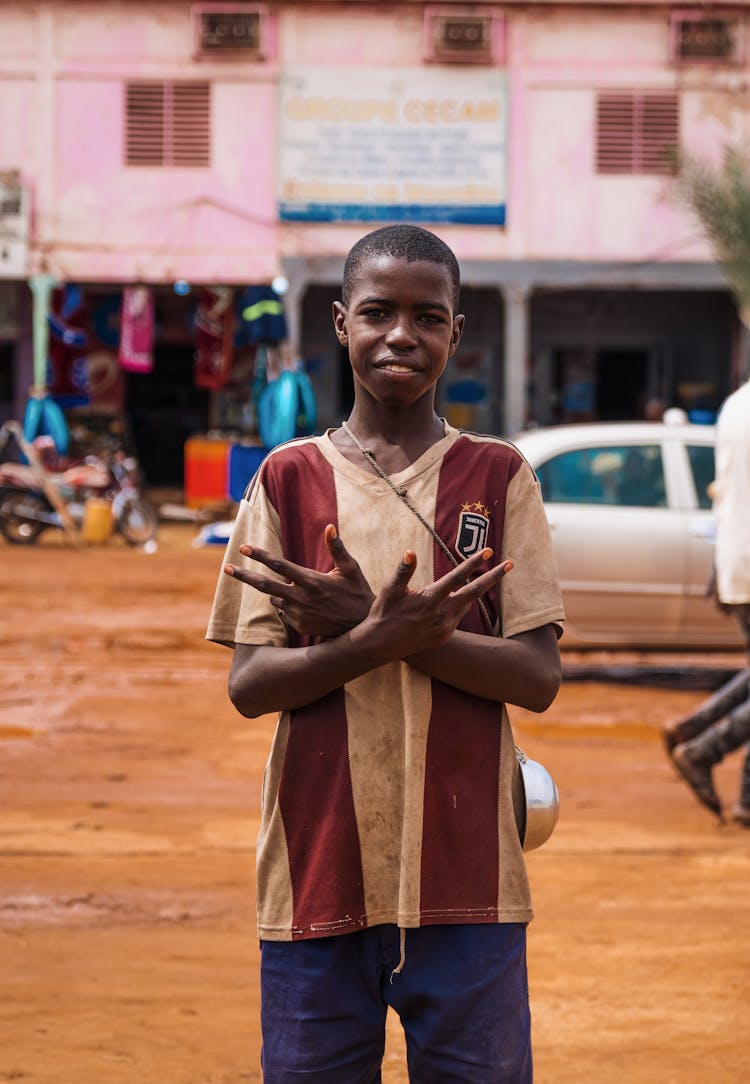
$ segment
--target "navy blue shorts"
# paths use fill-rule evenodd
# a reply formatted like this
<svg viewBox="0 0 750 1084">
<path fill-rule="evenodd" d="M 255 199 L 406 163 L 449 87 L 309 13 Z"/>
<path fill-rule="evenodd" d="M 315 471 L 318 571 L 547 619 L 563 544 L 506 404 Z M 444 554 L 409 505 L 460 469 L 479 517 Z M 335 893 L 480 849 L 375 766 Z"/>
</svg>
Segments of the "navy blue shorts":
<svg viewBox="0 0 750 1084">
<path fill-rule="evenodd" d="M 532 1066 L 526 956 L 526 928 L 524 924 L 430 926 L 406 930 L 404 967 L 392 975 L 400 960 L 399 928 L 385 924 L 345 935 L 292 942 L 261 942 L 261 1013 L 263 1040 L 262 1061 L 265 1084 L 379 1084 L 385 1041 L 385 1017 L 389 1005 L 398 1013 L 405 1031 L 409 1077 L 412 1084 L 532 1084 Z"/>
</svg>

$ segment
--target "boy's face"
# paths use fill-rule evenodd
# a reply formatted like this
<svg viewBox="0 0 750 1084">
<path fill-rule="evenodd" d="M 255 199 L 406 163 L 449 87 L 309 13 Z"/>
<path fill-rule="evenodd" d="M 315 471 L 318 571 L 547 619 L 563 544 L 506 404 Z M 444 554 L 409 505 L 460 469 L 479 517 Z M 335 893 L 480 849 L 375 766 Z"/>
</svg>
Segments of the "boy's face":
<svg viewBox="0 0 750 1084">
<path fill-rule="evenodd" d="M 377 401 L 390 406 L 408 406 L 434 390 L 435 385 L 460 340 L 464 323 L 463 315 L 453 315 L 453 288 L 448 270 L 443 265 L 424 261 L 411 262 L 380 255 L 362 264 L 347 307 L 340 302 L 334 302 L 334 322 L 339 342 L 348 348 L 356 386 L 365 390 Z"/>
</svg>

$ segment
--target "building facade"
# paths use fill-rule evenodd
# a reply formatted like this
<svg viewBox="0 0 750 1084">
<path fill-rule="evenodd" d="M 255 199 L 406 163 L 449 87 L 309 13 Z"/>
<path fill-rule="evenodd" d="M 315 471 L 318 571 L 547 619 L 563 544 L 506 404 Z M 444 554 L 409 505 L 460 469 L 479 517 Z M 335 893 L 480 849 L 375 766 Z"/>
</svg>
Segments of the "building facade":
<svg viewBox="0 0 750 1084">
<path fill-rule="evenodd" d="M 432 227 L 454 248 L 462 264 L 467 334 L 440 387 L 441 409 L 460 425 L 509 434 L 531 423 L 643 416 L 647 401 L 714 409 L 744 373 L 744 333 L 730 294 L 697 222 L 676 199 L 672 171 L 677 145 L 712 161 L 748 136 L 748 4 L 510 1 L 501 4 L 336 2 L 194 3 L 168 0 L 0 0 L 0 192 L 0 416 L 20 415 L 32 377 L 32 276 L 46 275 L 80 288 L 90 324 L 88 379 L 106 382 L 116 361 L 119 299 L 127 286 L 148 285 L 156 301 L 155 365 L 150 375 L 118 374 L 118 392 L 140 453 L 151 460 L 152 480 L 175 481 L 185 437 L 216 424 L 242 425 L 216 411 L 216 393 L 195 386 L 192 313 L 199 289 L 284 283 L 290 349 L 305 362 L 317 396 L 320 426 L 336 424 L 352 401 L 348 367 L 330 328 L 345 253 L 362 232 L 386 221 L 411 220 Z"/>
</svg>

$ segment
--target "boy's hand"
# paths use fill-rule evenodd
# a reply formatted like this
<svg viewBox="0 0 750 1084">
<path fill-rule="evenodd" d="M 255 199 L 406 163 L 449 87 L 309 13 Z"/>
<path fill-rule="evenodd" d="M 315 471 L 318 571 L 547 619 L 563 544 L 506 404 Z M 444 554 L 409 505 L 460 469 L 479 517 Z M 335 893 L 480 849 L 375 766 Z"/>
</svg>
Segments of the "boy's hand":
<svg viewBox="0 0 750 1084">
<path fill-rule="evenodd" d="M 454 568 L 432 584 L 418 591 L 411 591 L 408 585 L 416 568 L 416 554 L 407 550 L 392 579 L 379 593 L 372 605 L 368 618 L 359 631 L 367 637 L 373 651 L 379 655 L 382 651 L 384 660 L 402 658 L 436 647 L 448 640 L 473 602 L 493 587 L 513 567 L 512 562 L 506 561 L 468 581 L 492 555 L 492 549 L 485 549 Z"/>
<path fill-rule="evenodd" d="M 326 638 L 338 636 L 350 630 L 365 619 L 375 597 L 357 561 L 349 554 L 339 536 L 334 525 L 330 524 L 325 527 L 324 540 L 335 567 L 330 572 L 322 573 L 269 554 L 262 549 L 241 545 L 240 552 L 285 578 L 286 582 L 262 576 L 252 571 L 229 565 L 224 568 L 227 574 L 270 596 L 270 602 L 278 611 L 284 622 L 302 635 Z"/>
</svg>

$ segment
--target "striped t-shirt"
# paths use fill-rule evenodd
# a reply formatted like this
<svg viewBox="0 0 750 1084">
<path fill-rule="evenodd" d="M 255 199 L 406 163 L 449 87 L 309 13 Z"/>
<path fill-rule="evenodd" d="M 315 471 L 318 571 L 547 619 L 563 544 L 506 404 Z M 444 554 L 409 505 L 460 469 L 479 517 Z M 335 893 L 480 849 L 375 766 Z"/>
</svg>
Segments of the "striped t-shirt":
<svg viewBox="0 0 750 1084">
<path fill-rule="evenodd" d="M 451 923 L 527 922 L 531 917 L 530 895 L 514 810 L 518 776 L 513 737 L 504 706 L 458 690 L 398 660 L 375 669 L 305 707 L 281 712 L 265 774 L 257 855 L 258 927 L 262 939 L 291 940 L 348 932 L 383 922 L 404 927 Z M 238 548 L 245 542 L 323 572 L 333 567 L 323 539 L 326 523 L 333 523 L 375 592 L 392 576 L 406 548 L 416 551 L 417 565 L 410 587 L 420 589 L 454 567 L 432 537 L 383 479 L 345 458 L 326 434 L 281 445 L 267 456 L 241 503 L 224 561 L 247 565 Z M 447 426 L 445 436 L 405 470 L 390 477 L 461 560 L 487 545 L 494 549 L 493 563 L 512 558 L 515 567 L 484 600 L 498 634 L 507 637 L 564 619 L 561 598 L 539 486 L 530 467 L 514 447 L 499 438 L 463 433 Z M 267 596 L 221 574 L 206 637 L 224 644 L 302 646 L 308 641 L 283 625 Z M 475 633 L 489 634 L 476 602 L 458 627 Z"/>
</svg>

